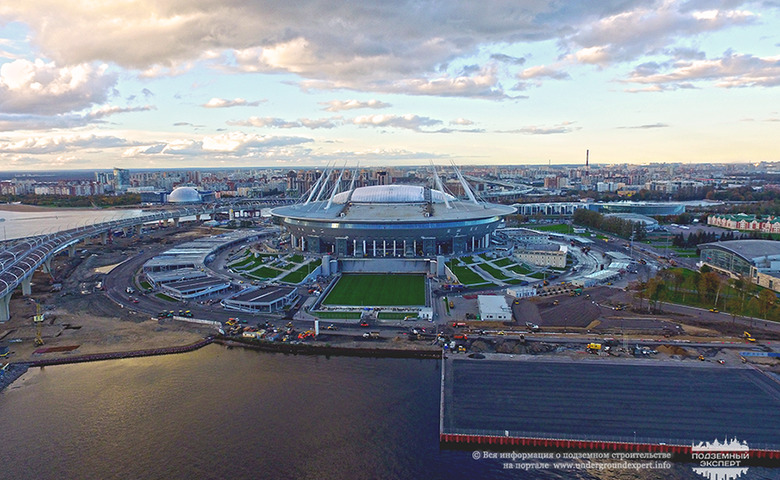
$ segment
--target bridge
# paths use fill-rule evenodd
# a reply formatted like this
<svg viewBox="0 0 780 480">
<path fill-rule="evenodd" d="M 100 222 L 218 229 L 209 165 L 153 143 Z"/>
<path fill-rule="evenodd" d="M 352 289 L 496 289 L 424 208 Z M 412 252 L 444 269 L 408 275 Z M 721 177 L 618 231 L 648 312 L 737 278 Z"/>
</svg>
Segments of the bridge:
<svg viewBox="0 0 780 480">
<path fill-rule="evenodd" d="M 266 201 L 260 200 L 239 201 L 174 208 L 151 211 L 139 216 L 95 224 L 5 243 L 0 250 L 0 324 L 10 319 L 9 303 L 14 290 L 21 286 L 23 295 L 27 296 L 31 294 L 31 280 L 34 272 L 39 268 L 46 272 L 51 272 L 51 257 L 66 250 L 70 256 L 75 255 L 77 244 L 85 239 L 100 237 L 103 244 L 107 243 L 110 232 L 118 230 L 128 231 L 133 228 L 140 237 L 143 224 L 171 220 L 178 226 L 179 218 L 195 216 L 197 220 L 203 215 L 229 211 L 236 212 L 249 211 L 295 202 L 291 199 L 274 199 Z"/>
</svg>

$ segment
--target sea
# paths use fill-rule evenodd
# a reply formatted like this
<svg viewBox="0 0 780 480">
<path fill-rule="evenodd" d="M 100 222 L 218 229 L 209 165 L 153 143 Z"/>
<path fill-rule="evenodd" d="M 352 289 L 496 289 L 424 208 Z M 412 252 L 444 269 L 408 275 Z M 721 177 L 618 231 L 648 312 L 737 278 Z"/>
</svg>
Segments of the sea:
<svg viewBox="0 0 780 480">
<path fill-rule="evenodd" d="M 42 209 L 38 211 L 21 211 L 5 210 L 0 204 L 0 237 L 3 241 L 34 236 L 51 234 L 56 232 L 125 218 L 129 218 L 141 215 L 143 210 L 137 209 Z"/>
<path fill-rule="evenodd" d="M 506 460 L 475 458 L 474 451 L 441 449 L 438 436 L 441 363 L 437 360 L 389 359 L 285 355 L 212 344 L 193 353 L 33 368 L 0 394 L 0 478 L 17 479 L 500 479 L 633 479 L 701 479 L 688 464 L 675 464 L 662 471 L 576 471 L 547 468 L 527 470 L 505 468 Z M 752 468 L 739 479 L 778 479 L 778 470 Z"/>
</svg>

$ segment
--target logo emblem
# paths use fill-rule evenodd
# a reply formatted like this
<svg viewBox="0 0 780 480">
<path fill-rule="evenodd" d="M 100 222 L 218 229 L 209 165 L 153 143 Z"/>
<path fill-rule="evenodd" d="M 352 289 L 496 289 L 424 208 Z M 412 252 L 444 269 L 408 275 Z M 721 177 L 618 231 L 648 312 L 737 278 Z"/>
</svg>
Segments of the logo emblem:
<svg viewBox="0 0 780 480">
<path fill-rule="evenodd" d="M 694 472 L 709 480 L 732 480 L 737 479 L 747 472 L 748 467 L 743 465 L 749 458 L 749 448 L 746 442 L 734 438 L 730 441 L 724 438 L 723 444 L 717 439 L 712 442 L 693 444 L 691 452 L 692 459 L 698 466 L 692 468 Z"/>
</svg>

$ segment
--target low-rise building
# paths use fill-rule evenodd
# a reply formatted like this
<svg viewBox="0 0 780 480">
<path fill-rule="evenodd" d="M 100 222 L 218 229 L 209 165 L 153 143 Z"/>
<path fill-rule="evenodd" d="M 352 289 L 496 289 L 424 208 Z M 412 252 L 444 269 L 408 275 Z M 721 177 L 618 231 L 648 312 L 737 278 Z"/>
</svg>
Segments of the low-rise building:
<svg viewBox="0 0 780 480">
<path fill-rule="evenodd" d="M 507 304 L 506 300 L 503 295 L 478 295 L 478 303 L 480 319 L 484 321 L 512 321 L 512 314 L 511 309 Z"/>
</svg>

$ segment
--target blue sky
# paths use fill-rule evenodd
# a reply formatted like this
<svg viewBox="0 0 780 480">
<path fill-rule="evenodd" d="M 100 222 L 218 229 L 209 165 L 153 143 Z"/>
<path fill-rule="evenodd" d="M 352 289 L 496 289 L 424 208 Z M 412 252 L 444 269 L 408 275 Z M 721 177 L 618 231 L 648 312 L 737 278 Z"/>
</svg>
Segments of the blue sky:
<svg viewBox="0 0 780 480">
<path fill-rule="evenodd" d="M 297 2 L 222 0 L 27 0 L 0 4 L 0 162 L 7 170 L 248 166 L 319 166 L 332 162 L 383 166 L 455 161 L 460 164 L 566 164 L 582 162 L 587 148 L 594 163 L 705 162 L 780 161 L 780 2 L 727 0 L 475 1 L 315 1 Z"/>
</svg>

